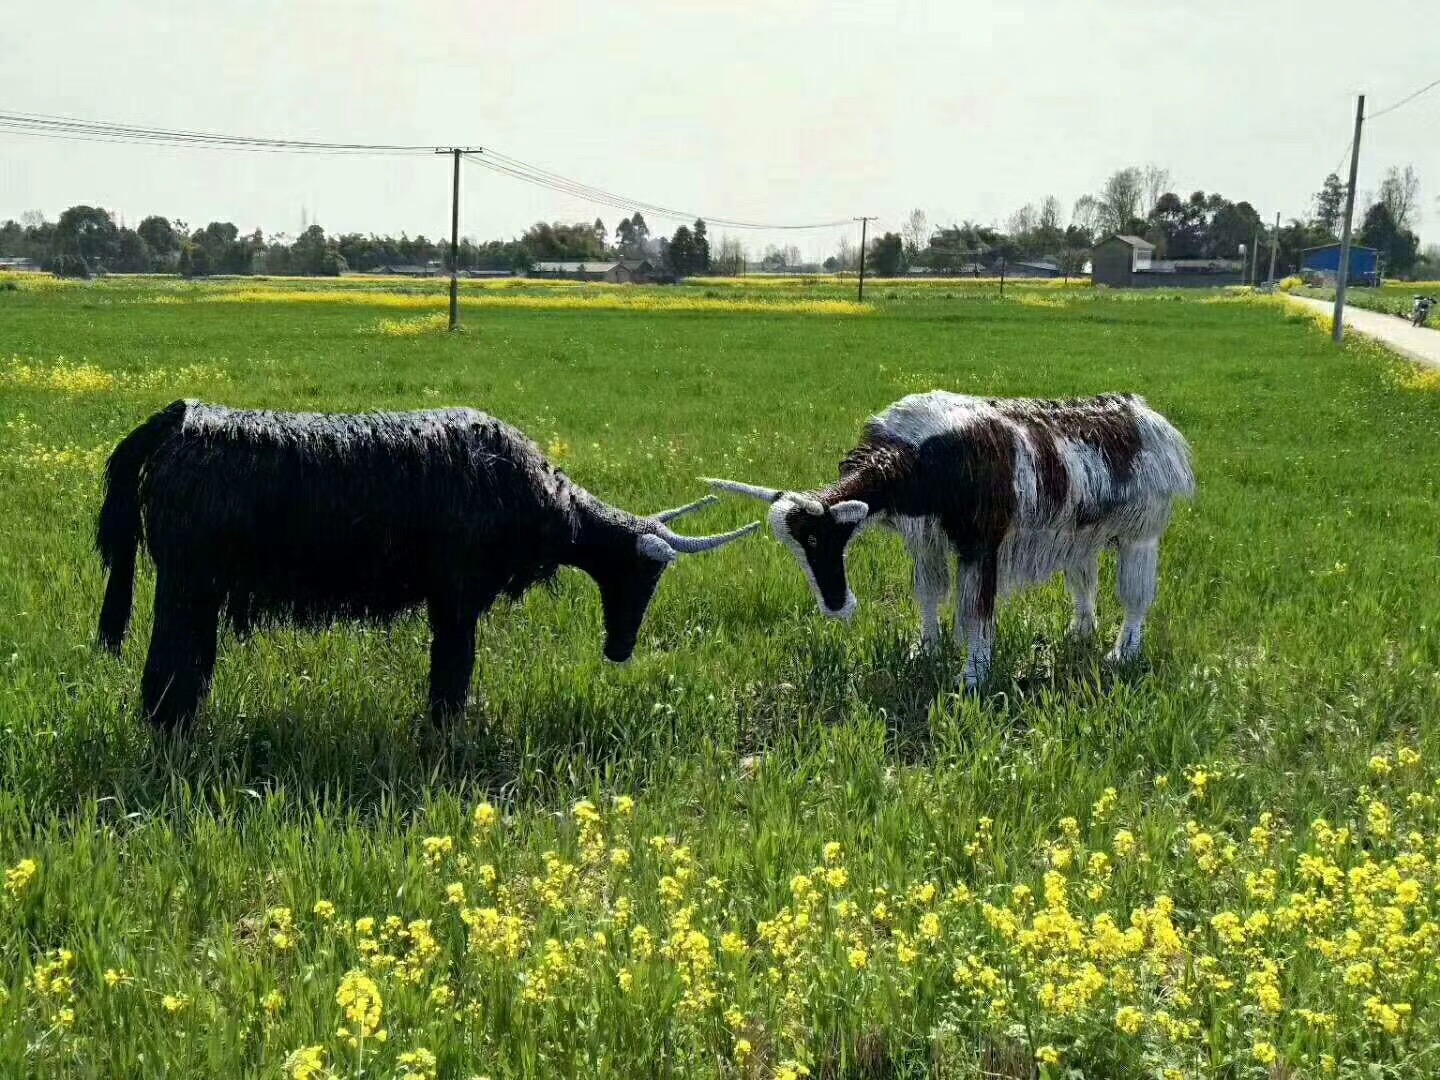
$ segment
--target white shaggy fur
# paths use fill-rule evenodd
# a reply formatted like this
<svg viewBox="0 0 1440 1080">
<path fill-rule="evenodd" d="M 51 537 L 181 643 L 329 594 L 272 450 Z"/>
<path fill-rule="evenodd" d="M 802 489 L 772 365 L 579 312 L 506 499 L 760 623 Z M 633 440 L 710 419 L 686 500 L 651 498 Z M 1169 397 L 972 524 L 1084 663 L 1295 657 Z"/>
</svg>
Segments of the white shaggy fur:
<svg viewBox="0 0 1440 1080">
<path fill-rule="evenodd" d="M 1064 572 L 1076 608 L 1071 633 L 1090 637 L 1097 628 L 1096 599 L 1101 551 L 1111 545 L 1119 552 L 1119 595 L 1126 617 L 1110 656 L 1113 660 L 1130 660 L 1140 653 L 1146 615 L 1157 594 L 1158 543 L 1169 522 L 1174 498 L 1193 496 L 1194 484 L 1187 443 L 1174 427 L 1138 399 L 1132 399 L 1133 415 L 1139 430 L 1140 450 L 1125 481 L 1114 476 L 1098 449 L 1058 435 L 1054 439 L 1070 483 L 1066 502 L 1059 513 L 1043 514 L 1036 450 L 1025 428 L 985 400 L 940 391 L 903 398 L 875 420 L 884 433 L 917 447 L 928 438 L 971 425 L 982 418 L 1001 421 L 1017 437 L 1013 468 L 1016 508 L 1012 524 L 999 549 L 996 599 Z M 940 611 L 950 587 L 948 541 L 935 518 L 878 515 L 883 525 L 901 534 L 915 562 L 915 589 L 922 620 L 922 645 L 938 647 L 941 633 Z M 959 567 L 955 638 L 969 650 L 964 675 L 966 687 L 976 688 L 989 674 L 995 621 L 979 616 L 980 567 L 961 563 Z"/>
</svg>

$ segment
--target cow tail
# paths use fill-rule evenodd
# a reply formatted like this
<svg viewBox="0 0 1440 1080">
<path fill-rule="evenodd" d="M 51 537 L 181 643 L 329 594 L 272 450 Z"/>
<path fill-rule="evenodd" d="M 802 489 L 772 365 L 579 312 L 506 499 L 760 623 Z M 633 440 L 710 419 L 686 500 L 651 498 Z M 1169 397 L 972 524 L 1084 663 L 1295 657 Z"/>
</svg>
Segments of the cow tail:
<svg viewBox="0 0 1440 1080">
<path fill-rule="evenodd" d="M 97 522 L 96 547 L 109 576 L 99 619 L 98 642 L 102 648 L 116 655 L 120 653 L 131 612 L 137 552 L 142 536 L 140 489 L 142 474 L 157 449 L 181 427 L 187 407 L 187 402 L 177 401 L 152 416 L 122 440 L 108 459 L 104 480 L 105 494 Z"/>
</svg>

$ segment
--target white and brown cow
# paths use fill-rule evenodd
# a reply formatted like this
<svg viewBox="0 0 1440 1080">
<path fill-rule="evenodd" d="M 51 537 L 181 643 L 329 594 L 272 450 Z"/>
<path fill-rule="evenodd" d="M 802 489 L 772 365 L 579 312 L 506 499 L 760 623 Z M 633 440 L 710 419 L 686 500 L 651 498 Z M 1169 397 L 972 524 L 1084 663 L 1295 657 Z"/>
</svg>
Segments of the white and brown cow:
<svg viewBox="0 0 1440 1080">
<path fill-rule="evenodd" d="M 997 599 L 1015 589 L 1046 581 L 1063 571 L 1076 606 L 1072 632 L 1087 637 L 1095 632 L 1100 553 L 1109 545 L 1118 549 L 1118 593 L 1126 616 L 1110 658 L 1125 661 L 1140 654 L 1145 617 L 1156 596 L 1159 542 L 1171 518 L 1173 501 L 1195 493 L 1189 446 L 1179 432 L 1136 395 L 1111 395 L 1071 400 L 987 399 L 938 391 L 906 397 L 867 423 L 861 443 L 842 461 L 839 481 L 818 492 L 787 492 L 724 480 L 709 480 L 716 489 L 769 501 L 771 529 L 799 560 L 826 615 L 849 619 L 858 604 L 845 579 L 847 545 L 869 524 L 877 522 L 901 534 L 914 559 L 916 596 L 922 612 L 922 644 L 933 649 L 941 639 L 940 610 L 951 588 L 950 558 L 958 563 L 957 642 L 969 646 L 964 681 L 970 690 L 984 682 L 990 667 Z"/>
</svg>

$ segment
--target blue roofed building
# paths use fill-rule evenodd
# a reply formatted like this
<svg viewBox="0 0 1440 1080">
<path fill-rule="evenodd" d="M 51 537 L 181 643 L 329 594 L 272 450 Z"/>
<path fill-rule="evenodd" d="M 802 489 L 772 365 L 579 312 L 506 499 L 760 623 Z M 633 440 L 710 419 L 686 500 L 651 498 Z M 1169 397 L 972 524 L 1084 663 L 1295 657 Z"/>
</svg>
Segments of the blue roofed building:
<svg viewBox="0 0 1440 1080">
<path fill-rule="evenodd" d="M 1339 278 L 1341 245 L 1337 242 L 1303 250 L 1301 254 L 1301 276 L 1315 276 L 1323 279 L 1328 283 L 1333 283 Z M 1349 255 L 1349 271 L 1347 280 L 1349 284 L 1375 286 L 1379 284 L 1378 250 L 1352 243 Z"/>
</svg>

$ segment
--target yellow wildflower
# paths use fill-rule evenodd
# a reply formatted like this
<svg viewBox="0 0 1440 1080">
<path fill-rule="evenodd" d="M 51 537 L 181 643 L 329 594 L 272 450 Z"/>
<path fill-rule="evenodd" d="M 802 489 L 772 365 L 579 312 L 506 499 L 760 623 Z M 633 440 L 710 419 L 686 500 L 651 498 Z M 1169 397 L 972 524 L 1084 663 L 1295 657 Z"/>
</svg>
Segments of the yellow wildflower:
<svg viewBox="0 0 1440 1080">
<path fill-rule="evenodd" d="M 836 841 L 830 841 L 824 844 L 822 852 L 823 861 L 827 864 L 832 864 L 841 860 L 843 856 L 843 849 L 841 844 Z"/>
<path fill-rule="evenodd" d="M 181 992 L 180 994 L 165 994 L 162 998 L 161 1004 L 165 1011 L 173 1017 L 185 1011 L 189 1004 L 189 997 Z"/>
<path fill-rule="evenodd" d="M 1266 1066 L 1273 1065 L 1278 1059 L 1278 1052 L 1275 1046 L 1267 1041 L 1262 1040 L 1254 1042 L 1251 1048 L 1252 1057 L 1259 1063 Z"/>
<path fill-rule="evenodd" d="M 1139 1009 L 1132 1006 L 1123 1006 L 1116 1011 L 1115 1020 L 1117 1029 L 1126 1035 L 1133 1036 L 1137 1034 L 1142 1030 L 1144 1023 L 1144 1013 Z"/>
<path fill-rule="evenodd" d="M 742 1038 L 736 1040 L 734 1047 L 734 1055 L 737 1061 L 743 1064 L 752 1052 L 752 1045 L 748 1039 Z"/>
<path fill-rule="evenodd" d="M 866 950 L 862 947 L 857 946 L 850 949 L 847 954 L 847 959 L 852 969 L 861 970 L 868 966 L 869 956 Z"/>
<path fill-rule="evenodd" d="M 319 1045 L 297 1048 L 287 1056 L 282 1066 L 289 1080 L 319 1080 L 327 1075 L 324 1048 Z"/>
<path fill-rule="evenodd" d="M 498 811 L 487 801 L 482 801 L 474 810 L 472 820 L 476 830 L 483 831 L 492 827 L 498 821 Z"/>
<path fill-rule="evenodd" d="M 336 912 L 334 904 L 327 900 L 322 899 L 316 901 L 312 908 L 312 912 L 315 916 L 323 921 L 328 921 L 333 920 Z"/>
<path fill-rule="evenodd" d="M 21 860 L 6 872 L 5 879 L 5 890 L 11 897 L 18 898 L 26 892 L 33 881 L 38 871 L 37 863 L 32 859 L 27 858 Z"/>
<path fill-rule="evenodd" d="M 1036 1052 L 1036 1059 L 1045 1065 L 1050 1066 L 1057 1065 L 1061 1059 L 1061 1054 L 1053 1045 L 1047 1044 L 1041 1046 Z"/>
</svg>

